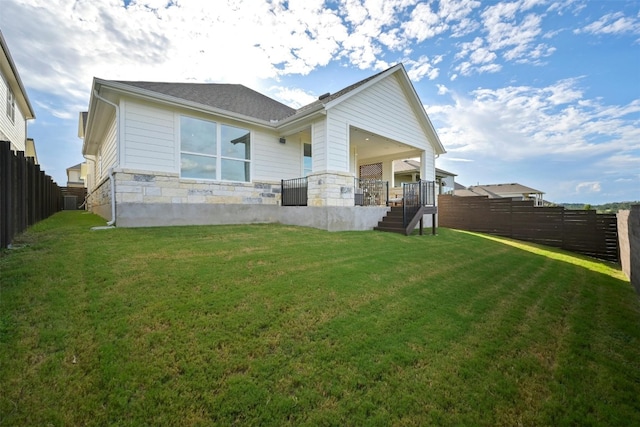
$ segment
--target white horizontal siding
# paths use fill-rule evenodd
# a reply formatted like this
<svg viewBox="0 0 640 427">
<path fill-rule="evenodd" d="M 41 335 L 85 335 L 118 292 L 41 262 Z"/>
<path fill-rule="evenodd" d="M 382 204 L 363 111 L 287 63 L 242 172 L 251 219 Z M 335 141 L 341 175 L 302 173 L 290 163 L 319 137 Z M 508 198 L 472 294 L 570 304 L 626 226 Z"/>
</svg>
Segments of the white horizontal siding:
<svg viewBox="0 0 640 427">
<path fill-rule="evenodd" d="M 108 176 L 110 168 L 117 166 L 116 155 L 117 151 L 116 144 L 116 134 L 117 130 L 115 112 L 113 112 L 110 117 L 107 128 L 100 146 L 98 168 L 96 176 L 96 184 L 104 178 Z"/>
<path fill-rule="evenodd" d="M 289 138 L 284 145 L 279 142 L 279 135 L 258 130 L 253 130 L 251 143 L 252 145 L 252 164 L 253 174 L 252 181 L 277 181 L 283 179 L 287 179 L 296 178 L 302 176 L 302 147 L 299 139 Z"/>
<path fill-rule="evenodd" d="M 8 84 L 4 75 L 0 79 L 0 139 L 8 139 L 11 144 L 11 148 L 15 151 L 25 151 L 26 129 L 26 121 L 17 101 L 15 103 L 15 107 L 14 122 L 9 118 L 6 105 L 7 99 Z M 16 96 L 15 91 L 13 96 Z"/>
<path fill-rule="evenodd" d="M 312 157 L 313 171 L 323 171 L 328 169 L 327 157 L 326 128 L 326 119 L 315 122 L 312 126 Z"/>
<path fill-rule="evenodd" d="M 349 147 L 349 135 L 347 122 L 342 118 L 335 120 L 332 119 L 334 115 L 331 115 L 328 122 L 329 126 L 327 128 L 327 164 L 329 170 L 348 171 Z"/>
<path fill-rule="evenodd" d="M 177 161 L 177 138 L 175 126 L 174 112 L 154 105 L 132 100 L 126 100 L 121 103 L 121 109 L 123 129 L 122 153 L 123 167 L 127 168 L 176 173 L 180 170 Z"/>
<path fill-rule="evenodd" d="M 416 114 L 421 112 L 414 111 L 398 79 L 394 74 L 331 108 L 328 112 L 328 161 L 329 169 L 347 170 L 349 154 L 349 141 L 348 134 L 349 126 L 355 126 L 416 148 L 433 152 L 425 132 Z"/>
<path fill-rule="evenodd" d="M 417 148 L 424 149 L 430 146 L 425 131 L 421 125 L 417 115 L 423 113 L 414 111 L 397 77 L 392 75 L 343 103 L 338 106 L 338 110 L 342 112 L 348 119 L 350 124 Z"/>
</svg>

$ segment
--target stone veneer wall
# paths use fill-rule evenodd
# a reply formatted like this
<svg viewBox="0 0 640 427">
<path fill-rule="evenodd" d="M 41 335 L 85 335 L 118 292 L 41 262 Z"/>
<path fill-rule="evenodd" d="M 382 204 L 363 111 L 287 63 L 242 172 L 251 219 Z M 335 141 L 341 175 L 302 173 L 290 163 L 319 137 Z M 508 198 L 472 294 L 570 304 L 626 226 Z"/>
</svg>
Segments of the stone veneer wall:
<svg viewBox="0 0 640 427">
<path fill-rule="evenodd" d="M 322 172 L 312 174 L 308 176 L 308 206 L 329 206 L 350 207 L 354 207 L 354 178 L 352 174 L 340 172 Z"/>
<path fill-rule="evenodd" d="M 179 204 L 254 204 L 279 205 L 281 197 L 281 188 L 280 183 L 259 182 L 249 183 L 230 183 L 212 182 L 198 180 L 182 179 L 176 174 L 167 173 L 163 174 L 126 170 L 116 173 L 116 203 L 142 203 Z"/>
<path fill-rule="evenodd" d="M 145 171 L 115 170 L 116 212 L 116 226 L 123 227 L 270 223 L 306 226 L 332 231 L 361 230 L 371 230 L 382 218 L 388 210 L 387 206 L 375 207 L 354 206 L 353 177 L 349 174 L 321 173 L 309 178 L 309 207 L 280 207 L 281 193 L 280 182 L 245 183 L 222 183 L 180 179 L 177 174 L 153 174 Z M 107 178 L 90 196 L 90 210 L 110 220 L 110 182 Z"/>
<path fill-rule="evenodd" d="M 108 220 L 112 220 L 111 215 L 111 182 L 109 178 L 106 178 L 100 183 L 98 187 L 89 194 L 87 198 L 87 204 L 86 209 L 91 212 L 96 214 Z"/>
</svg>

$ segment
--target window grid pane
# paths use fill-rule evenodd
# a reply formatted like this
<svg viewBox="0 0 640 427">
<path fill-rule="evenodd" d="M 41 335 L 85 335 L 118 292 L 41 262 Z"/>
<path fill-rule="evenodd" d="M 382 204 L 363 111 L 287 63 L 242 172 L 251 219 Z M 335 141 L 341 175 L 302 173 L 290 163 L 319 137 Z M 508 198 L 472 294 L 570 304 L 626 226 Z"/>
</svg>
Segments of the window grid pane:
<svg viewBox="0 0 640 427">
<path fill-rule="evenodd" d="M 221 125 L 221 142 L 222 150 L 221 155 L 225 157 L 250 160 L 250 134 L 248 130 L 225 125 Z"/>
<path fill-rule="evenodd" d="M 180 116 L 180 125 L 181 178 L 250 182 L 250 130 L 225 125 L 219 125 L 214 122 L 188 117 Z"/>
<path fill-rule="evenodd" d="M 216 164 L 217 158 L 213 156 L 207 156 L 181 153 L 181 176 L 185 178 L 200 179 L 216 179 L 216 171 L 217 169 Z"/>
</svg>

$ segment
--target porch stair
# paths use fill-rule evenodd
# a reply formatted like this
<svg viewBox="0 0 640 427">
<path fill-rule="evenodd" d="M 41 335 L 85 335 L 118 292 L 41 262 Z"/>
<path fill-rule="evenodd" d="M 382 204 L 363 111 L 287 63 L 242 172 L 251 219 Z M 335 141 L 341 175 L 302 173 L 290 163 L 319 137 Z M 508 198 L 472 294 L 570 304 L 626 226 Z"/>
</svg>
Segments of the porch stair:
<svg viewBox="0 0 640 427">
<path fill-rule="evenodd" d="M 412 219 L 410 219 L 406 227 L 403 224 L 403 206 L 394 206 L 378 224 L 374 229 L 375 231 L 393 232 L 406 235 L 410 235 L 419 223 L 425 214 L 433 214 L 437 213 L 437 208 L 424 206 L 420 207 Z M 433 234 L 435 234 L 435 228 L 432 227 Z M 422 235 L 422 227 L 420 230 Z M 435 214 L 434 216 L 434 222 L 435 220 Z"/>
<path fill-rule="evenodd" d="M 379 231 L 394 232 L 396 233 L 405 234 L 405 229 L 403 225 L 403 206 L 395 206 L 390 209 L 382 220 L 378 222 L 378 225 L 373 229 Z"/>
<path fill-rule="evenodd" d="M 403 206 L 394 206 L 378 224 L 374 229 L 378 231 L 393 232 L 401 234 L 408 235 L 412 233 L 423 214 L 423 209 L 421 208 L 412 219 L 406 227 L 403 224 Z"/>
</svg>

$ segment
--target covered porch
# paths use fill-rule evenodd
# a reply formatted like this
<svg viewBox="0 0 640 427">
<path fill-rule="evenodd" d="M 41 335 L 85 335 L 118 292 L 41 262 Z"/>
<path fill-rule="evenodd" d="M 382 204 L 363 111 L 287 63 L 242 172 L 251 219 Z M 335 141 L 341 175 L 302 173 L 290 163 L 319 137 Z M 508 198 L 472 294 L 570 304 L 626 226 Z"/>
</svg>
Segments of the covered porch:
<svg viewBox="0 0 640 427">
<path fill-rule="evenodd" d="M 283 195 L 281 202 L 281 206 L 387 206 L 400 205 L 403 198 L 403 181 L 397 180 L 394 163 L 410 158 L 419 159 L 419 176 L 425 181 L 435 181 L 433 153 L 356 126 L 348 126 L 346 145 L 337 152 L 328 152 L 325 145 L 317 141 L 313 127 L 300 129 L 283 137 L 283 141 L 299 141 L 301 156 L 301 173 L 298 177 L 282 180 Z M 344 160 L 339 161 L 338 156 Z"/>
</svg>

